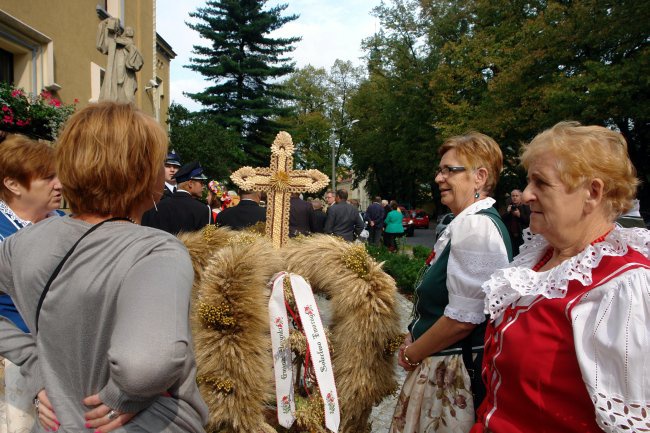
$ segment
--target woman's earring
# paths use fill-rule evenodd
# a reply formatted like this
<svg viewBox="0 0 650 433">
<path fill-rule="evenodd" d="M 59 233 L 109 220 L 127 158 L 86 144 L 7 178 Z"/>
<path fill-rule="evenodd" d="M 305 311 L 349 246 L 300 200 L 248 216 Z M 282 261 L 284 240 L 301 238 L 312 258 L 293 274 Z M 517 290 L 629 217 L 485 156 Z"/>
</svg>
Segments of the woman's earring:
<svg viewBox="0 0 650 433">
<path fill-rule="evenodd" d="M 478 191 L 476 191 L 474 195 L 475 200 L 476 199 L 480 198 L 480 195 Z"/>
</svg>

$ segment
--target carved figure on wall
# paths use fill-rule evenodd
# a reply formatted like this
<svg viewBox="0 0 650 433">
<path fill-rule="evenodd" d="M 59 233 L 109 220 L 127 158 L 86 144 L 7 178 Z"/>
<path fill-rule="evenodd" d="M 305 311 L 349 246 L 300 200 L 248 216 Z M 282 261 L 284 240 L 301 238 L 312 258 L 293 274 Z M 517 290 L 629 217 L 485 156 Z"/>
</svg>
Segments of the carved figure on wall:
<svg viewBox="0 0 650 433">
<path fill-rule="evenodd" d="M 101 88 L 99 100 L 111 100 L 121 102 L 134 102 L 134 96 L 137 89 L 137 83 L 136 72 L 143 67 L 143 56 L 133 42 L 134 30 L 130 26 L 122 30 L 119 19 L 110 17 L 102 21 L 99 25 L 96 43 L 97 49 L 103 54 L 108 54 L 107 68 Z"/>
</svg>

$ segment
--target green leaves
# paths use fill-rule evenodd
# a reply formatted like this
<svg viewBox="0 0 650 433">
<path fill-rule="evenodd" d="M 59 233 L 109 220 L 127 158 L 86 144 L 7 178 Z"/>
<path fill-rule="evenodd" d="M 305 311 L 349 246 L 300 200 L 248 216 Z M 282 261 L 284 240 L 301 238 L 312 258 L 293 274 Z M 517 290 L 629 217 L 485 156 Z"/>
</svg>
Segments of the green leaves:
<svg viewBox="0 0 650 433">
<path fill-rule="evenodd" d="M 201 122 L 208 121 L 237 135 L 244 163 L 252 165 L 266 165 L 269 152 L 268 148 L 279 128 L 274 119 L 289 113 L 283 102 L 292 99 L 290 95 L 275 81 L 293 71 L 294 63 L 283 55 L 293 51 L 293 45 L 301 38 L 269 38 L 269 34 L 283 25 L 296 19 L 297 15 L 281 16 L 287 5 L 280 5 L 264 10 L 266 0 L 215 0 L 206 2 L 206 6 L 189 15 L 199 21 L 187 24 L 209 42 L 209 46 L 195 46 L 191 64 L 186 67 L 198 72 L 214 83 L 203 91 L 188 95 L 205 106 Z"/>
<path fill-rule="evenodd" d="M 650 178 L 643 162 L 650 157 L 647 144 L 650 137 L 650 108 L 646 102 L 650 87 L 650 36 L 647 23 L 650 18 L 650 1 L 620 1 L 590 0 L 569 2 L 548 0 L 495 2 L 491 0 L 463 0 L 452 2 L 437 0 L 393 0 L 376 8 L 375 13 L 381 21 L 382 30 L 365 41 L 370 75 L 351 102 L 351 115 L 361 120 L 351 143 L 355 172 L 368 178 L 371 192 L 390 197 L 422 198 L 428 186 L 435 192 L 432 176 L 436 149 L 445 138 L 471 130 L 478 130 L 495 138 L 504 151 L 506 167 L 496 196 L 526 183 L 518 164 L 517 155 L 521 144 L 561 120 L 577 120 L 585 124 L 602 124 L 619 129 L 629 142 L 630 153 L 641 178 Z M 415 191 L 400 183 L 405 176 L 414 184 Z M 641 191 L 642 203 L 650 199 L 650 191 Z"/>
<path fill-rule="evenodd" d="M 211 179 L 228 182 L 230 173 L 243 165 L 246 158 L 242 150 L 241 136 L 236 133 L 217 124 L 212 117 L 204 113 L 191 113 L 185 108 L 177 104 L 172 104 L 169 109 L 170 143 L 169 148 L 175 150 L 179 155 L 183 163 L 187 163 L 197 159 L 201 163 L 207 176 Z"/>
</svg>

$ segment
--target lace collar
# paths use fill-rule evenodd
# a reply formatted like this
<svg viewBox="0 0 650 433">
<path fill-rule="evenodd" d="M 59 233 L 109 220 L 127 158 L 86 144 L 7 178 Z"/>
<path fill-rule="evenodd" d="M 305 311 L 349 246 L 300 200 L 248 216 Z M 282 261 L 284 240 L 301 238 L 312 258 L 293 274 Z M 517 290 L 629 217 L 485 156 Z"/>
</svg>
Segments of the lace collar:
<svg viewBox="0 0 650 433">
<path fill-rule="evenodd" d="M 571 280 L 576 280 L 583 284 L 591 284 L 592 280 L 591 276 L 592 270 L 598 266 L 602 258 L 606 256 L 622 256 L 628 253 L 628 247 L 650 258 L 650 231 L 645 229 L 615 227 L 603 241 L 594 245 L 590 245 L 577 255 L 544 272 L 535 272 L 531 269 L 539 260 L 549 246 L 545 238 L 540 235 L 532 235 L 528 228 L 524 232 L 525 244 L 520 248 L 521 252 L 507 268 L 497 270 L 488 281 L 483 284 L 483 290 L 486 294 L 486 305 L 485 310 L 493 319 L 497 317 L 512 303 L 521 297 L 541 295 L 548 299 L 561 298 L 566 296 L 568 284 Z"/>
<path fill-rule="evenodd" d="M 20 226 L 19 228 L 25 227 L 32 224 L 32 222 L 28 220 L 25 220 L 19 217 L 7 204 L 7 203 L 0 199 L 0 212 L 3 214 L 11 221 L 15 224 Z"/>
<path fill-rule="evenodd" d="M 463 219 L 468 216 L 478 213 L 478 212 L 492 207 L 495 202 L 494 198 L 488 197 L 478 201 L 469 206 L 456 216 L 454 218 L 443 231 L 435 244 L 434 248 L 438 253 L 440 248 L 446 246 L 451 236 L 451 232 L 456 225 Z"/>
</svg>

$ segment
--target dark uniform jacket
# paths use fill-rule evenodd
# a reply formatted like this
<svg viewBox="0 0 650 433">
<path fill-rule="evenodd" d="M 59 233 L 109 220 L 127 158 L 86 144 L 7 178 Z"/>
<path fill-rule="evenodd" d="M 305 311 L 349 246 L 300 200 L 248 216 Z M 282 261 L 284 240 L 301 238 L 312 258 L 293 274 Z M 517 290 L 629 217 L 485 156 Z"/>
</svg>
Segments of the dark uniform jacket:
<svg viewBox="0 0 650 433">
<path fill-rule="evenodd" d="M 357 209 L 346 201 L 341 201 L 331 206 L 327 212 L 327 217 L 324 230 L 324 234 L 333 234 L 339 236 L 348 241 L 353 241 L 355 237 L 359 235 L 364 226 L 363 221 Z"/>
<path fill-rule="evenodd" d="M 188 192 L 177 190 L 171 197 L 160 201 L 157 207 L 157 211 L 154 207 L 143 214 L 141 225 L 157 228 L 176 235 L 180 232 L 189 232 L 199 230 L 208 224 L 212 223 L 212 213 L 208 206 L 192 197 Z"/>
<path fill-rule="evenodd" d="M 327 216 L 326 216 L 325 212 L 321 209 L 317 210 L 314 210 L 314 215 L 315 223 L 314 227 L 313 232 L 318 233 L 323 233 Z"/>
<path fill-rule="evenodd" d="M 252 226 L 259 222 L 266 222 L 266 209 L 259 206 L 259 204 L 252 200 L 241 200 L 238 205 L 222 210 L 217 216 L 216 224 L 219 226 L 226 226 L 236 230 L 240 230 L 250 226 Z"/>
<path fill-rule="evenodd" d="M 299 234 L 306 235 L 316 231 L 316 222 L 313 208 L 311 204 L 297 197 L 290 197 L 289 237 L 293 237 Z"/>
<path fill-rule="evenodd" d="M 164 186 L 163 189 L 163 193 L 161 199 L 162 200 L 167 198 L 171 198 L 173 195 L 175 193 L 166 186 Z"/>
</svg>

